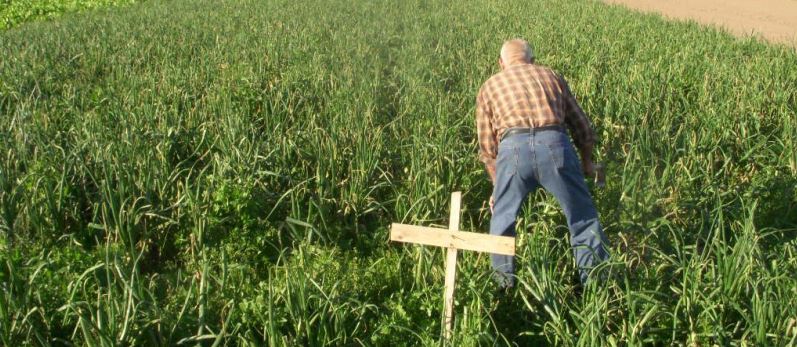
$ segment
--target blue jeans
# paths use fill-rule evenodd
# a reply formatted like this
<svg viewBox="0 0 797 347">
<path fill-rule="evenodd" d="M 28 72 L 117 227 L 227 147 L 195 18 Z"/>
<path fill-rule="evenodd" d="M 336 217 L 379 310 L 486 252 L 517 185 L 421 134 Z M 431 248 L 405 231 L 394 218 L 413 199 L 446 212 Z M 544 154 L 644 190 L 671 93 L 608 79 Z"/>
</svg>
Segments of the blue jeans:
<svg viewBox="0 0 797 347">
<path fill-rule="evenodd" d="M 496 163 L 496 180 L 493 191 L 494 203 L 493 216 L 490 223 L 490 235 L 515 236 L 515 226 L 518 213 L 527 196 L 541 186 L 556 198 L 565 214 L 570 232 L 570 242 L 580 274 L 581 283 L 586 283 L 589 272 L 593 267 L 608 258 L 608 242 L 599 222 L 597 212 L 586 185 L 579 160 L 566 133 L 555 130 L 544 130 L 533 133 L 513 135 L 502 140 L 499 145 Z M 514 286 L 514 256 L 491 254 L 492 265 L 502 286 Z"/>
</svg>

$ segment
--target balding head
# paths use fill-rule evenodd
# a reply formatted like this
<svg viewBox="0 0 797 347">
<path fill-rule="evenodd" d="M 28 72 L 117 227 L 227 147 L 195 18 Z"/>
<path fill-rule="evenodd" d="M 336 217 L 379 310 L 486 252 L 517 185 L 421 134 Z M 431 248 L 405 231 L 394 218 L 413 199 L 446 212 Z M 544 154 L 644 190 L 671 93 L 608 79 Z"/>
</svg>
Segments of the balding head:
<svg viewBox="0 0 797 347">
<path fill-rule="evenodd" d="M 502 68 L 520 64 L 528 64 L 533 62 L 533 56 L 529 43 L 522 39 L 513 39 L 505 42 L 502 46 L 500 54 Z"/>
</svg>

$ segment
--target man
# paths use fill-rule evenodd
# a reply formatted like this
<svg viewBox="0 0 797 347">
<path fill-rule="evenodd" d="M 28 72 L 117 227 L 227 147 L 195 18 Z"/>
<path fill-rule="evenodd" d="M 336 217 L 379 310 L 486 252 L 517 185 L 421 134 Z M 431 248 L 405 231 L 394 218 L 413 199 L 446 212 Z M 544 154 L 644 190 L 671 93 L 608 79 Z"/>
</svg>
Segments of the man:
<svg viewBox="0 0 797 347">
<path fill-rule="evenodd" d="M 501 49 L 499 63 L 502 71 L 494 75 L 483 84 L 477 96 L 476 120 L 480 149 L 480 159 L 485 165 L 494 186 L 490 204 L 493 215 L 490 225 L 490 233 L 494 235 L 514 236 L 517 215 L 527 195 L 541 186 L 558 200 L 566 217 L 571 236 L 571 241 L 582 284 L 586 283 L 589 272 L 594 266 L 608 258 L 607 241 L 598 219 L 598 215 L 585 183 L 584 176 L 591 177 L 595 169 L 591 154 L 596 138 L 588 120 L 572 94 L 565 80 L 550 69 L 533 63 L 533 56 L 527 41 L 515 39 L 504 43 Z M 514 256 L 491 254 L 491 260 L 501 286 L 508 288 L 514 286 Z M 565 131 L 567 127 L 581 155 L 580 163 Z"/>
</svg>

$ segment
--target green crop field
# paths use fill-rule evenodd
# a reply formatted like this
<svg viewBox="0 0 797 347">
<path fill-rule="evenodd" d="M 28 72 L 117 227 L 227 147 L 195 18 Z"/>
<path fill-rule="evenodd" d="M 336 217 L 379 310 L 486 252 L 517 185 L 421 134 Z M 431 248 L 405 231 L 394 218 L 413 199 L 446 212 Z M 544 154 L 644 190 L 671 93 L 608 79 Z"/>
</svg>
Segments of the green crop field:
<svg viewBox="0 0 797 347">
<path fill-rule="evenodd" d="M 604 283 L 592 282 L 580 297 L 574 293 L 575 272 L 565 220 L 555 200 L 540 191 L 527 201 L 518 224 L 519 288 L 506 297 L 498 297 L 487 255 L 466 251 L 460 256 L 453 344 L 460 346 L 601 345 L 788 346 L 797 344 L 797 59 L 794 48 L 769 45 L 689 23 L 676 23 L 592 1 L 234 1 L 150 1 L 24 24 L 0 33 L 0 345 L 115 345 L 432 346 L 441 344 L 444 253 L 438 248 L 388 243 L 390 222 L 446 226 L 451 191 L 463 191 L 462 230 L 486 232 L 489 222 L 488 198 L 492 187 L 477 158 L 474 106 L 478 86 L 497 70 L 497 55 L 502 41 L 519 36 L 531 41 L 539 62 L 564 74 L 598 132 L 597 160 L 607 165 L 608 185 L 602 189 L 591 188 L 612 247 Z"/>
</svg>

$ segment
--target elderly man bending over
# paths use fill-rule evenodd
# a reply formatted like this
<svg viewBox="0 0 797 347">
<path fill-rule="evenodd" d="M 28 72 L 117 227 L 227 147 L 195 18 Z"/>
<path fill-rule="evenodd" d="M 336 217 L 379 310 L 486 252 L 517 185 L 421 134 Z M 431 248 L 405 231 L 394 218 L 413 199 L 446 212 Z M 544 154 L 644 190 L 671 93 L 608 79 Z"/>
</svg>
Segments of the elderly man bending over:
<svg viewBox="0 0 797 347">
<path fill-rule="evenodd" d="M 607 241 L 599 222 L 597 212 L 586 185 L 584 175 L 591 177 L 595 169 L 591 154 L 595 137 L 588 120 L 572 94 L 565 80 L 549 68 L 534 64 L 531 49 L 525 40 L 516 39 L 505 42 L 502 46 L 499 61 L 502 71 L 489 78 L 480 89 L 477 98 L 476 119 L 480 150 L 480 159 L 486 166 L 494 187 L 490 202 L 493 215 L 490 225 L 490 233 L 494 235 L 514 236 L 517 215 L 527 195 L 541 186 L 558 200 L 566 217 L 571 236 L 570 241 L 580 273 L 581 282 L 586 283 L 591 268 L 608 258 Z M 491 260 L 502 288 L 514 286 L 514 257 L 492 254 Z M 566 125 L 581 155 L 581 163 L 565 131 Z"/>
</svg>

